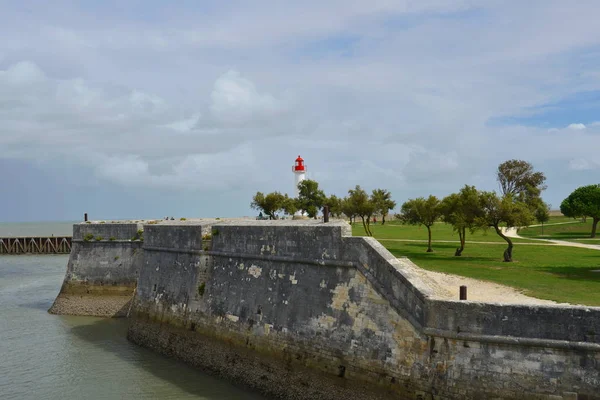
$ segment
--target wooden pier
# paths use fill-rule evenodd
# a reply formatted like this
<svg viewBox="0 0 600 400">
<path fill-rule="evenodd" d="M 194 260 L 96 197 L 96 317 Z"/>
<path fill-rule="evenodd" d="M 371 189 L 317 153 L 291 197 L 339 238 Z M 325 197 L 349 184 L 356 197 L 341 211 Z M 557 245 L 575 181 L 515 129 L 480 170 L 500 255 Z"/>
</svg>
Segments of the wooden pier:
<svg viewBox="0 0 600 400">
<path fill-rule="evenodd" d="M 72 236 L 53 236 L 51 237 L 24 237 L 0 238 L 0 255 L 7 254 L 17 255 L 20 254 L 69 254 L 71 250 L 71 246 Z"/>
</svg>

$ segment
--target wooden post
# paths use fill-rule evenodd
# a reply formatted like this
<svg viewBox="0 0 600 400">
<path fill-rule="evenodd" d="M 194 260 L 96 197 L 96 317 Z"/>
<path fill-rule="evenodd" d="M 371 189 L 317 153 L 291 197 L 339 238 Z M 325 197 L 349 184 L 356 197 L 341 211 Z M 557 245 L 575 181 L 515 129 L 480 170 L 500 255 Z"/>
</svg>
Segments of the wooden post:
<svg viewBox="0 0 600 400">
<path fill-rule="evenodd" d="M 460 300 L 467 300 L 467 286 L 463 286 L 465 285 L 461 286 L 460 287 L 460 294 L 459 296 Z"/>
</svg>

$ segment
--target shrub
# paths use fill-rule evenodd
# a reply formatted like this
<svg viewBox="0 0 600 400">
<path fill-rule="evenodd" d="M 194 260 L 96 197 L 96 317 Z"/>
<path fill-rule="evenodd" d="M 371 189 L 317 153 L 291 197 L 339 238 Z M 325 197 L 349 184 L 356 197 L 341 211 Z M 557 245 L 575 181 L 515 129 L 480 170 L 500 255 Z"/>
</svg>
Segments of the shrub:
<svg viewBox="0 0 600 400">
<path fill-rule="evenodd" d="M 97 235 L 96 239 L 95 237 L 96 241 L 100 241 L 103 240 L 103 237 L 99 235 L 98 237 Z"/>
<path fill-rule="evenodd" d="M 188 219 L 183 217 L 179 219 L 181 220 L 179 221 L 185 221 Z"/>
<path fill-rule="evenodd" d="M 209 233 L 202 235 L 202 241 L 207 241 L 212 240 L 212 235 Z"/>
<path fill-rule="evenodd" d="M 114 259 L 115 261 L 119 259 L 121 257 L 117 255 L 117 256 L 114 257 Z"/>
<path fill-rule="evenodd" d="M 205 291 L 205 282 L 202 282 L 198 287 L 198 294 L 201 296 L 203 296 Z"/>
<path fill-rule="evenodd" d="M 217 236 L 219 234 L 219 230 L 217 228 L 213 228 L 215 229 L 212 229 L 212 236 Z"/>
<path fill-rule="evenodd" d="M 134 241 L 138 240 L 143 241 L 143 230 L 141 229 L 137 231 L 136 234 L 131 240 Z"/>
<path fill-rule="evenodd" d="M 94 237 L 94 235 L 90 233 L 89 233 L 87 234 L 83 237 L 84 242 L 85 241 L 86 242 L 90 242 Z"/>
<path fill-rule="evenodd" d="M 111 241 L 115 241 L 117 239 L 113 236 L 112 236 L 108 239 Z"/>
</svg>

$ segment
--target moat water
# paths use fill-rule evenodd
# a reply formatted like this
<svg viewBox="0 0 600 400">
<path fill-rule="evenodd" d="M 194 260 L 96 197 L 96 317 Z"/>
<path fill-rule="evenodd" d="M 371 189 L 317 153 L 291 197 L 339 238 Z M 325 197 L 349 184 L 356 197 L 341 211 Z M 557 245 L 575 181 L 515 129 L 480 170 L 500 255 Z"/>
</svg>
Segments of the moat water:
<svg viewBox="0 0 600 400">
<path fill-rule="evenodd" d="M 205 399 L 210 400 L 239 399 L 265 399 L 230 383 L 203 373 L 175 360 L 164 357 L 128 342 L 126 338 L 127 321 L 122 319 L 107 319 L 50 315 L 47 311 L 59 291 L 65 273 L 68 256 L 64 255 L 48 256 L 0 256 L 0 399 L 132 399 Z M 13 227 L 9 230 L 29 233 L 31 228 Z M 0 224 L 0 236 L 8 229 Z M 50 234 L 65 234 L 51 229 Z M 48 232 L 36 233 L 43 236 Z"/>
</svg>

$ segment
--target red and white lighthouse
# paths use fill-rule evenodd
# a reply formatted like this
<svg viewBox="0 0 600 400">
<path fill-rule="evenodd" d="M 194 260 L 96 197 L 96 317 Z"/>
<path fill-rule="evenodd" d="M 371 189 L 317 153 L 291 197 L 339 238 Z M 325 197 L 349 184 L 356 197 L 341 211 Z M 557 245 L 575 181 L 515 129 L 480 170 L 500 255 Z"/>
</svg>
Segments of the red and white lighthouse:
<svg viewBox="0 0 600 400">
<path fill-rule="evenodd" d="M 295 161 L 295 165 L 292 168 L 292 169 L 294 173 L 295 189 L 294 193 L 296 198 L 299 196 L 299 192 L 298 185 L 301 181 L 305 179 L 306 167 L 304 164 L 304 160 L 302 159 L 300 155 L 299 155 Z"/>
</svg>

